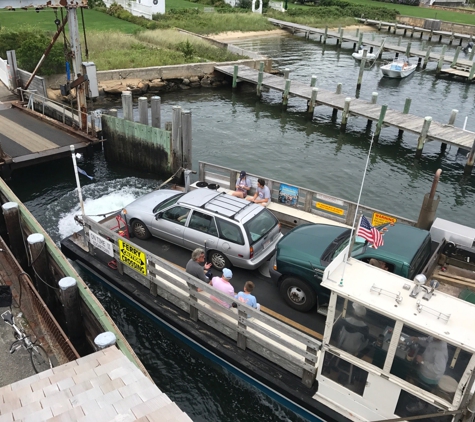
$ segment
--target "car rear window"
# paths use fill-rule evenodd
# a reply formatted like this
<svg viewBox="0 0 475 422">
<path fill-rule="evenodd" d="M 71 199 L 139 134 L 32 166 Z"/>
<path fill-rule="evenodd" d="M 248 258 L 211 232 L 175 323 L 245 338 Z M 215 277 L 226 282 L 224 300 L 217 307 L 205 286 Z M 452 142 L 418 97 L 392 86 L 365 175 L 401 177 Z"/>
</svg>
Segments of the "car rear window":
<svg viewBox="0 0 475 422">
<path fill-rule="evenodd" d="M 237 244 L 244 245 L 244 241 L 241 229 L 238 225 L 232 223 L 227 221 L 220 218 L 216 218 L 217 223 L 219 231 L 219 236 L 220 238 Z"/>
<path fill-rule="evenodd" d="M 266 209 L 263 209 L 263 212 L 261 212 L 255 216 L 250 220 L 244 224 L 244 226 L 250 240 L 251 245 L 259 241 L 263 237 L 267 235 L 278 223 L 278 221 L 271 212 Z"/>
</svg>

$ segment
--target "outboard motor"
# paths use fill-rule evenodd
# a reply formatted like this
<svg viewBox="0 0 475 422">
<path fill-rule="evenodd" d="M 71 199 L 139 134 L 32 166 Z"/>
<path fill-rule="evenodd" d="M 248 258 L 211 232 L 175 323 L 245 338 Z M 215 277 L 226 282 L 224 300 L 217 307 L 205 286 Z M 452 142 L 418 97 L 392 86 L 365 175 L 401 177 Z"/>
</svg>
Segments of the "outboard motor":
<svg viewBox="0 0 475 422">
<path fill-rule="evenodd" d="M 470 41 L 466 46 L 462 49 L 465 54 L 471 53 L 473 48 L 473 42 Z"/>
</svg>

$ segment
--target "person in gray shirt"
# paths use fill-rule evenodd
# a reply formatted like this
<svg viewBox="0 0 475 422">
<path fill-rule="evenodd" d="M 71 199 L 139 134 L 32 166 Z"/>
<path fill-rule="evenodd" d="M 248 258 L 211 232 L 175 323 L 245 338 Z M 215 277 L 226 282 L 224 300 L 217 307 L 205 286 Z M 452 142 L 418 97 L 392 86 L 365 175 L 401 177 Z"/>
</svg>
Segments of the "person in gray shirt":
<svg viewBox="0 0 475 422">
<path fill-rule="evenodd" d="M 203 281 L 208 284 L 209 280 L 207 275 L 212 264 L 210 263 L 205 263 L 205 253 L 203 249 L 197 247 L 192 253 L 191 258 L 186 265 L 186 272 Z"/>
</svg>

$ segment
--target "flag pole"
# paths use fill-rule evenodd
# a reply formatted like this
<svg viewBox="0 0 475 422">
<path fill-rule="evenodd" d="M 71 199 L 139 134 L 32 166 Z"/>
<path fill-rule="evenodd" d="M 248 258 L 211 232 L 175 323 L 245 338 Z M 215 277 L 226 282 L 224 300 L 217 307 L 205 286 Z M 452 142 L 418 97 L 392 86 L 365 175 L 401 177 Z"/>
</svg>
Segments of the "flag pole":
<svg viewBox="0 0 475 422">
<path fill-rule="evenodd" d="M 341 279 L 339 285 L 343 287 L 343 281 L 347 264 L 351 256 L 352 249 L 354 244 L 355 238 L 354 234 L 356 221 L 358 214 L 360 203 L 361 198 L 368 167 L 369 161 L 374 139 L 374 133 L 373 131 L 371 138 L 369 149 L 365 166 L 362 180 L 358 197 L 357 202 L 355 213 L 350 235 L 350 243 L 347 256 L 345 260 L 345 264 L 343 268 Z"/>
<path fill-rule="evenodd" d="M 81 185 L 80 184 L 78 170 L 76 160 L 75 149 L 74 145 L 70 145 L 70 149 L 71 151 L 74 170 L 76 181 L 78 193 L 79 200 L 81 208 L 82 213 L 83 217 L 85 214 L 84 205 L 82 195 Z"/>
</svg>

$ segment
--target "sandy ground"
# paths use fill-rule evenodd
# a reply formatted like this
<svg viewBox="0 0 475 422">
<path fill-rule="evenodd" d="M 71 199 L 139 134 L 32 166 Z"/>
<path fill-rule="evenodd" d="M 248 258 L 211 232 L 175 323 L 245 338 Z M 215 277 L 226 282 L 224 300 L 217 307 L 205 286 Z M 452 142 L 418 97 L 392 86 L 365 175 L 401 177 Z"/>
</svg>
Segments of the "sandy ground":
<svg viewBox="0 0 475 422">
<path fill-rule="evenodd" d="M 227 42 L 234 40 L 238 40 L 247 38 L 264 37 L 283 35 L 287 35 L 290 33 L 288 31 L 281 29 L 274 29 L 276 30 L 264 31 L 250 31 L 246 32 L 236 31 L 231 31 L 218 34 L 211 35 L 208 37 L 218 41 Z M 361 24 L 359 25 L 352 25 L 344 27 L 344 31 L 356 31 L 356 29 L 364 30 L 364 32 L 372 32 L 378 29 L 375 27 Z M 338 30 L 338 28 L 329 28 L 330 31 L 334 31 Z"/>
</svg>

